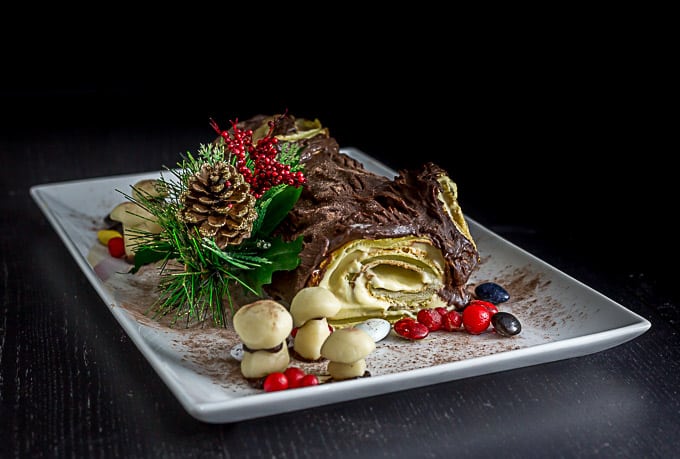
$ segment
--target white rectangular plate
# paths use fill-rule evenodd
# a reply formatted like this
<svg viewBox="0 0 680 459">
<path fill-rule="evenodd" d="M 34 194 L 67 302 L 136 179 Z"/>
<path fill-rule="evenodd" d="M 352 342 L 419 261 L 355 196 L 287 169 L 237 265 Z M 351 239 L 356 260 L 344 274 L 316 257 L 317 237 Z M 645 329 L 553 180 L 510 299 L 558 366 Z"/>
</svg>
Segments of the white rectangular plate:
<svg viewBox="0 0 680 459">
<path fill-rule="evenodd" d="M 644 333 L 651 326 L 650 322 L 573 278 L 556 269 L 471 220 L 469 224 L 483 261 L 470 282 L 496 281 L 511 293 L 510 300 L 499 308 L 512 313 L 522 322 L 522 333 L 506 339 L 492 332 L 476 335 L 459 332 L 433 332 L 424 340 L 411 342 L 390 334 L 366 359 L 370 377 L 266 394 L 250 386 L 240 375 L 238 362 L 228 352 L 239 341 L 232 330 L 209 328 L 178 329 L 159 324 L 143 314 L 155 297 L 156 271 L 149 269 L 134 275 L 126 273 L 130 266 L 123 261 L 109 257 L 105 249 L 97 240 L 97 231 L 105 227 L 104 219 L 113 208 L 125 199 L 121 192 L 129 193 L 131 185 L 142 179 L 160 177 L 159 172 L 38 185 L 31 188 L 31 195 L 113 315 L 154 369 L 189 413 L 197 419 L 211 423 L 233 422 L 382 394 L 474 376 L 590 354 L 622 344 Z M 363 163 L 367 170 L 392 177 L 395 172 L 356 149 L 348 148 L 342 151 Z M 292 362 L 310 372 L 324 373 L 324 363 Z"/>
</svg>

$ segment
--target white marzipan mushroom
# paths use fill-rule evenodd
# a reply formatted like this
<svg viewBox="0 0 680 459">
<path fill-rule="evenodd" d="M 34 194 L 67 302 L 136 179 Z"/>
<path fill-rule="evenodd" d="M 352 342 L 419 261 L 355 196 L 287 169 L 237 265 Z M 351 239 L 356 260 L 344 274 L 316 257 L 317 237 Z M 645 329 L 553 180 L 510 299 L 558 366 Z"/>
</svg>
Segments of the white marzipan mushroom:
<svg viewBox="0 0 680 459">
<path fill-rule="evenodd" d="M 271 300 L 260 300 L 241 307 L 233 316 L 233 326 L 240 339 L 246 347 L 241 364 L 241 372 L 245 378 L 258 378 L 263 377 L 273 372 L 281 372 L 286 369 L 290 361 L 286 340 L 292 329 L 293 320 L 289 312 L 283 305 Z M 270 351 L 280 346 L 280 349 L 274 352 Z"/>
<path fill-rule="evenodd" d="M 163 198 L 167 196 L 167 191 L 159 187 L 160 182 L 155 179 L 145 179 L 137 182 L 132 188 L 132 196 L 136 201 Z"/>
<path fill-rule="evenodd" d="M 367 356 L 374 350 L 376 346 L 374 341 L 367 333 L 360 329 L 352 327 L 337 330 L 331 334 L 322 347 L 321 352 L 322 356 L 334 362 L 348 363 L 352 363 Z"/>
<path fill-rule="evenodd" d="M 365 359 L 376 347 L 374 340 L 363 330 L 351 327 L 334 331 L 323 344 L 321 350 L 321 355 L 329 360 L 328 371 L 332 378 L 337 380 L 346 379 L 363 376 L 366 369 Z"/>
<path fill-rule="evenodd" d="M 122 223 L 123 229 L 123 236 L 127 258 L 133 258 L 138 245 L 143 242 L 143 233 L 149 233 L 158 234 L 163 230 L 156 222 L 156 217 L 141 206 L 131 201 L 127 201 L 116 206 L 111 212 L 109 216 L 112 220 Z"/>
<path fill-rule="evenodd" d="M 333 379 L 338 380 L 349 379 L 364 376 L 367 367 L 365 359 L 361 359 L 352 363 L 329 362 L 326 369 Z"/>
<path fill-rule="evenodd" d="M 273 352 L 265 350 L 260 350 L 252 352 L 248 351 L 244 352 L 240 367 L 242 375 L 246 378 L 259 378 L 264 377 L 273 372 L 283 372 L 288 366 L 290 362 L 290 358 L 287 346 L 284 342 L 279 351 Z"/>
<path fill-rule="evenodd" d="M 144 233 L 158 234 L 162 231 L 162 227 L 158 225 L 156 217 L 139 204 L 145 200 L 160 199 L 167 196 L 167 192 L 161 189 L 158 185 L 160 182 L 155 179 L 144 179 L 131 186 L 133 201 L 124 202 L 115 207 L 109 214 L 110 219 L 122 223 L 123 229 L 123 236 L 126 255 L 129 260 L 133 259 L 137 247 L 144 242 Z"/>
<path fill-rule="evenodd" d="M 303 326 L 298 329 L 294 339 L 294 351 L 302 357 L 313 361 L 321 358 L 320 348 L 331 333 L 328 327 L 328 323 L 326 318 L 308 320 Z"/>
<path fill-rule="evenodd" d="M 294 326 L 299 327 L 311 319 L 326 317 L 331 317 L 338 313 L 341 307 L 341 304 L 333 293 L 327 289 L 322 287 L 306 287 L 297 292 L 290 305 L 290 312 L 294 319 Z"/>
<path fill-rule="evenodd" d="M 286 308 L 278 302 L 270 300 L 259 300 L 243 306 L 234 314 L 233 321 L 234 329 L 243 343 L 252 350 L 269 349 L 273 348 L 284 342 L 292 330 L 292 317 Z"/>
<path fill-rule="evenodd" d="M 321 359 L 320 348 L 331 333 L 328 328 L 327 317 L 335 315 L 340 309 L 341 305 L 333 293 L 323 287 L 308 287 L 300 289 L 291 302 L 290 311 L 295 325 L 298 329 L 294 341 L 294 349 L 299 356 L 312 361 Z"/>
</svg>

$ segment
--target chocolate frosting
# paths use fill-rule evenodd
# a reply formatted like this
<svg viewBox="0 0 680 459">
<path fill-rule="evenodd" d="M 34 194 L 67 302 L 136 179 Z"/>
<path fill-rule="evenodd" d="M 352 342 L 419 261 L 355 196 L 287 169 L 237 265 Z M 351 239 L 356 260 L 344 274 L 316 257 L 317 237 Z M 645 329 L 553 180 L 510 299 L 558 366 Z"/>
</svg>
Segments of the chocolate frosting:
<svg viewBox="0 0 680 459">
<path fill-rule="evenodd" d="M 300 266 L 292 271 L 279 271 L 274 274 L 273 281 L 266 289 L 273 298 L 289 303 L 296 292 L 304 287 L 316 285 L 320 279 L 324 262 L 332 252 L 348 242 L 358 239 L 378 239 L 409 236 L 420 236 L 429 238 L 434 246 L 440 249 L 446 262 L 444 287 L 438 294 L 447 304 L 462 307 L 469 302 L 469 294 L 464 287 L 479 261 L 479 255 L 474 244 L 459 231 L 437 198 L 440 188 L 437 179 L 447 172 L 431 161 L 414 170 L 401 170 L 394 180 L 366 171 L 362 164 L 339 151 L 338 143 L 331 137 L 319 136 L 309 140 L 303 158 L 307 180 L 299 200 L 277 231 L 286 241 L 303 236 Z"/>
</svg>

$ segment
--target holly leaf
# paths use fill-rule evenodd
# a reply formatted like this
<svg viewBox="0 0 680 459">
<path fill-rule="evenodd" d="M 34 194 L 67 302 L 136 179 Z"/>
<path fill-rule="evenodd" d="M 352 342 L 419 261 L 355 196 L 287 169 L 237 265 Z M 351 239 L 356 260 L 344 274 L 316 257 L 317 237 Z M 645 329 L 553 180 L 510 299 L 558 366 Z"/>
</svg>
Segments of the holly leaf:
<svg viewBox="0 0 680 459">
<path fill-rule="evenodd" d="M 267 264 L 264 264 L 253 270 L 243 271 L 243 276 L 247 278 L 248 285 L 261 295 L 263 286 L 271 283 L 273 272 L 282 270 L 287 271 L 297 268 L 300 262 L 299 253 L 302 248 L 303 237 L 298 237 L 295 241 L 286 242 L 279 238 L 271 239 L 271 246 L 259 254 L 271 262 Z"/>
<path fill-rule="evenodd" d="M 255 224 L 255 232 L 261 237 L 270 235 L 283 220 L 294 206 L 302 192 L 302 187 L 296 187 L 288 185 L 281 186 L 270 189 L 271 195 L 265 195 L 261 201 L 259 214 L 262 215 L 261 220 Z"/>
</svg>

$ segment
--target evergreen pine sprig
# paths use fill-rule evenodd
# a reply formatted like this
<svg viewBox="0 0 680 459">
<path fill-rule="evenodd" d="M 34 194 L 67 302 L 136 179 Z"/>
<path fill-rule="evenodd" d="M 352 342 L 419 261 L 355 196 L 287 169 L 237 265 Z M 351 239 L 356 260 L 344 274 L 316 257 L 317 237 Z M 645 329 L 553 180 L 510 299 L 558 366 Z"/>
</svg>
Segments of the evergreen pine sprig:
<svg viewBox="0 0 680 459">
<path fill-rule="evenodd" d="M 278 270 L 291 270 L 298 266 L 302 240 L 284 241 L 271 235 L 299 198 L 302 188 L 284 184 L 278 184 L 268 189 L 255 202 L 256 215 L 249 236 L 239 244 L 220 248 L 213 238 L 202 235 L 196 226 L 187 223 L 179 214 L 185 205 L 183 200 L 192 179 L 206 166 L 214 167 L 221 163 L 236 165 L 237 157 L 225 152 L 224 145 L 214 144 L 200 145 L 196 157 L 188 151 L 176 169 L 165 169 L 173 177 L 167 180 L 163 173 L 156 184 L 166 197 L 161 200 L 136 189 L 136 198 L 125 196 L 147 210 L 154 216 L 162 230 L 160 234 L 143 233 L 139 235 L 140 244 L 135 251 L 135 264 L 131 272 L 136 272 L 144 265 L 158 262 L 160 267 L 159 297 L 150 310 L 156 318 L 174 313 L 173 325 L 182 320 L 186 325 L 198 321 L 212 320 L 216 326 L 225 326 L 231 314 L 235 312 L 235 295 L 244 292 L 261 296 L 263 286 L 271 282 L 272 274 Z M 301 148 L 294 143 L 282 142 L 280 146 L 280 162 L 290 166 L 291 171 L 301 171 L 300 158 Z"/>
</svg>

